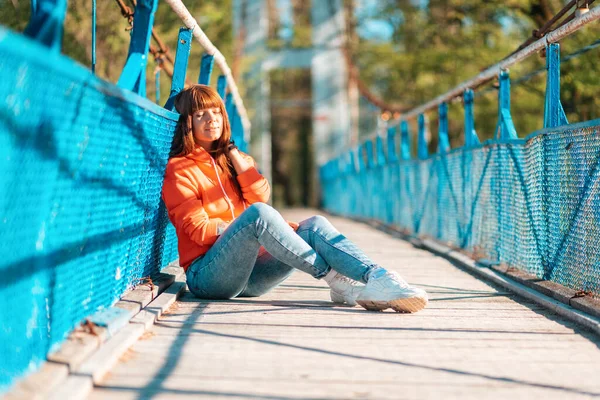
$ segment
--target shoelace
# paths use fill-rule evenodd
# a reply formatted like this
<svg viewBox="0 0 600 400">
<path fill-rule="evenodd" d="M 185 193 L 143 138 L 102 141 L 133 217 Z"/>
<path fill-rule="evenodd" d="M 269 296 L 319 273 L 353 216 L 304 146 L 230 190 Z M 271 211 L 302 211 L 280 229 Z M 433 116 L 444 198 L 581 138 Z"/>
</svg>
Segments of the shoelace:
<svg viewBox="0 0 600 400">
<path fill-rule="evenodd" d="M 346 276 L 339 274 L 338 275 L 338 279 L 342 282 L 353 286 L 357 286 L 361 284 L 360 283 Z"/>
<path fill-rule="evenodd" d="M 401 287 L 406 288 L 410 287 L 410 286 L 397 272 L 393 271 L 392 272 L 388 272 L 388 277 L 398 283 Z"/>
</svg>

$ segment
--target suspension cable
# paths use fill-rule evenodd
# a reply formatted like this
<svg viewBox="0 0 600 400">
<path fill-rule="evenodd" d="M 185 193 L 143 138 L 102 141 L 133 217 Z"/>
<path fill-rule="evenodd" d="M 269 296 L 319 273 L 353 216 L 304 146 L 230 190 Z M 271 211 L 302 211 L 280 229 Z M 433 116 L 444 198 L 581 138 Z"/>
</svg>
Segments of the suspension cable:
<svg viewBox="0 0 600 400">
<path fill-rule="evenodd" d="M 389 103 L 374 94 L 360 78 L 358 68 L 352 61 L 348 45 L 346 44 L 343 49 L 344 55 L 349 72 L 350 79 L 354 79 L 357 83 L 360 93 L 370 102 L 383 111 L 398 112 L 403 113 L 409 108 L 402 105 Z M 536 41 L 542 38 L 552 30 L 554 25 L 574 6 L 577 8 L 580 0 L 572 0 L 563 7 L 563 8 L 541 27 L 533 31 L 531 37 L 524 42 L 514 51 L 501 60 L 506 60 Z M 564 19 L 554 30 L 562 27 L 573 20 L 577 16 L 575 11 L 570 16 Z M 473 90 L 493 79 L 494 77 L 482 82 L 475 87 L 471 87 Z M 596 0 L 589 0 L 586 2 L 588 7 Z"/>
<path fill-rule="evenodd" d="M 588 45 L 581 48 L 580 49 L 561 58 L 561 64 L 567 63 L 573 59 L 594 49 L 600 47 L 600 39 L 599 39 Z M 546 71 L 546 67 L 542 67 L 523 76 L 513 81 L 511 84 L 516 86 L 525 82 L 541 74 Z M 477 96 L 481 96 L 493 91 L 497 90 L 497 86 L 492 86 L 480 91 L 475 94 Z"/>
<path fill-rule="evenodd" d="M 557 42 L 575 32 L 589 23 L 600 19 L 600 6 L 591 9 L 586 13 L 574 18 L 547 34 L 542 38 L 529 45 L 505 59 L 494 65 L 489 67 L 475 77 L 460 84 L 454 88 L 426 103 L 403 114 L 396 124 L 401 120 L 405 120 L 416 117 L 421 114 L 440 105 L 441 103 L 448 102 L 460 96 L 468 89 L 474 89 L 496 78 L 500 72 L 538 52 L 545 49 L 548 44 Z M 582 53 L 592 50 L 600 45 L 595 42 L 568 56 L 569 60 Z M 369 135 L 361 141 L 362 143 L 380 136 L 379 131 Z M 545 71 L 545 68 L 538 72 Z"/>
<path fill-rule="evenodd" d="M 507 58 L 526 47 L 537 40 L 540 39 L 550 31 L 552 30 L 553 25 L 569 11 L 573 6 L 577 7 L 580 0 L 572 0 L 563 7 L 553 18 L 548 21 L 540 28 L 532 32 L 532 36 L 523 43 L 514 51 L 505 58 Z M 574 19 L 576 15 L 576 10 L 572 14 L 561 22 L 555 29 L 559 28 Z M 588 6 L 592 4 L 596 0 L 590 0 L 586 2 Z"/>
<path fill-rule="evenodd" d="M 473 78 L 460 84 L 454 88 L 430 101 L 418 107 L 411 110 L 403 115 L 403 119 L 407 119 L 416 117 L 426 111 L 436 107 L 440 104 L 462 95 L 465 90 L 476 88 L 485 83 L 496 78 L 501 71 L 506 69 L 518 62 L 544 49 L 548 44 L 557 42 L 578 30 L 583 26 L 600 18 L 600 7 L 596 7 L 588 12 L 580 16 L 573 19 L 569 22 L 547 34 L 543 38 L 536 41 L 509 57 L 498 63 L 488 68 Z"/>
<path fill-rule="evenodd" d="M 97 26 L 96 28 L 97 7 L 96 0 L 92 0 L 92 36 L 92 45 L 91 70 L 92 74 L 95 74 L 96 66 L 96 32 Z"/>
</svg>

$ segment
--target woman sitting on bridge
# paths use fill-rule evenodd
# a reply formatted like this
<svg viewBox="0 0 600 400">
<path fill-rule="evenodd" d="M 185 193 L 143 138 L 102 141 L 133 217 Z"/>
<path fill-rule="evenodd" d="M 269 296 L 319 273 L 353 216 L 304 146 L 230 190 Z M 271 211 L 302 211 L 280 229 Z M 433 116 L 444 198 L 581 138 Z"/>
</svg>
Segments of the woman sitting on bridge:
<svg viewBox="0 0 600 400">
<path fill-rule="evenodd" d="M 171 221 L 176 228 L 181 266 L 186 270 L 187 283 L 191 292 L 200 298 L 213 299 L 259 296 L 266 293 L 281 283 L 296 269 L 303 271 L 318 279 L 323 278 L 331 288 L 331 297 L 334 302 L 360 305 L 369 310 L 383 310 L 391 307 L 398 312 L 417 312 L 427 304 L 427 294 L 421 289 L 410 286 L 396 272 L 390 272 L 374 263 L 360 249 L 341 234 L 323 216 L 314 216 L 298 224 L 285 221 L 278 211 L 266 204 L 270 195 L 270 185 L 259 172 L 252 158 L 238 150 L 231 138 L 230 124 L 222 101 L 216 90 L 204 85 L 195 85 L 183 91 L 176 97 L 175 106 L 180 115 L 164 180 L 163 197 Z"/>
</svg>

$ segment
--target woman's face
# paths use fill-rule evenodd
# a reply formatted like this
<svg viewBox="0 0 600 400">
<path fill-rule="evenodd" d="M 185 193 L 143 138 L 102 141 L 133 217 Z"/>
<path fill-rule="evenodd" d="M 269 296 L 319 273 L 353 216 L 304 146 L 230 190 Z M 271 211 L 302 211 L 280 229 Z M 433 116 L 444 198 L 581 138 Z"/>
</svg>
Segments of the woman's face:
<svg viewBox="0 0 600 400">
<path fill-rule="evenodd" d="M 223 130 L 223 116 L 219 107 L 214 107 L 212 108 L 203 109 L 195 111 L 192 115 L 192 128 L 194 137 L 196 142 L 201 145 L 210 145 L 221 137 Z"/>
</svg>

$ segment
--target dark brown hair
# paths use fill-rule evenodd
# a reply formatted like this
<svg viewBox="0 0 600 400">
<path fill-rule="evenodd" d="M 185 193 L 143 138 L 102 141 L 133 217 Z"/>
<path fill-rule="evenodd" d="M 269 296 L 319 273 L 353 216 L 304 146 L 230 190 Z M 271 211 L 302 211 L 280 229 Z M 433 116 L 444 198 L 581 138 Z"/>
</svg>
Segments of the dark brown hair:
<svg viewBox="0 0 600 400">
<path fill-rule="evenodd" d="M 192 128 L 192 121 L 193 113 L 199 110 L 211 108 L 219 108 L 223 117 L 222 132 L 221 137 L 216 141 L 216 145 L 213 149 L 209 150 L 210 155 L 214 158 L 215 163 L 222 173 L 231 179 L 236 193 L 241 201 L 243 201 L 243 197 L 240 185 L 237 180 L 237 174 L 231 162 L 227 156 L 227 149 L 231 136 L 231 127 L 224 103 L 218 93 L 212 88 L 206 85 L 196 84 L 180 92 L 175 99 L 175 105 L 176 111 L 180 114 L 170 152 L 170 157 L 184 156 L 193 152 L 196 146 Z"/>
</svg>

